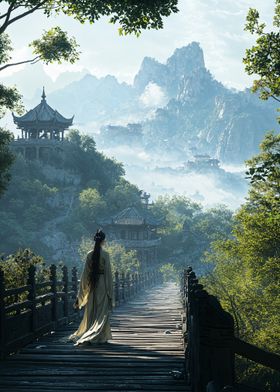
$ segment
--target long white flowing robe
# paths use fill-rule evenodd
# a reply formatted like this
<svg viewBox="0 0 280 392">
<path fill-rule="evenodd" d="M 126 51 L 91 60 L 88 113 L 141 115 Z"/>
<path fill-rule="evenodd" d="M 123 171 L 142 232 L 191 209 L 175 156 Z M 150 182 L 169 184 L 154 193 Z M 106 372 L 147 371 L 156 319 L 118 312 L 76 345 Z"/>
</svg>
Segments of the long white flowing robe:
<svg viewBox="0 0 280 392">
<path fill-rule="evenodd" d="M 84 306 L 84 313 L 83 318 L 77 331 L 69 337 L 76 342 L 77 345 L 85 342 L 94 343 L 104 343 L 113 338 L 112 337 L 109 317 L 112 309 L 113 291 L 113 281 L 109 254 L 101 248 L 100 257 L 100 264 L 99 268 L 100 272 L 96 287 L 92 290 L 90 283 L 91 259 L 93 251 L 88 253 L 85 265 L 81 276 L 78 294 L 78 305 L 80 309 Z"/>
</svg>

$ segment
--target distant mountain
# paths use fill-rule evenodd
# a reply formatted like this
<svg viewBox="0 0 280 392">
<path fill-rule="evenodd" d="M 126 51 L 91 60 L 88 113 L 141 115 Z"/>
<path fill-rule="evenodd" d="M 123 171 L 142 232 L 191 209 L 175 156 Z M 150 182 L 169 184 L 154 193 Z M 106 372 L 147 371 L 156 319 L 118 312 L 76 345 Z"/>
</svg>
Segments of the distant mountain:
<svg viewBox="0 0 280 392">
<path fill-rule="evenodd" d="M 214 79 L 204 65 L 203 52 L 199 45 L 195 42 L 187 46 L 176 50 L 172 56 L 168 59 L 166 64 L 160 64 L 151 59 L 144 59 L 141 68 L 134 81 L 134 87 L 142 90 L 148 84 L 152 82 L 156 83 L 168 93 L 170 99 L 166 107 L 157 110 L 152 119 L 143 122 L 144 142 L 149 149 L 155 149 L 168 152 L 174 148 L 187 156 L 190 152 L 195 153 L 208 153 L 224 162 L 239 163 L 250 157 L 258 151 L 258 147 L 266 131 L 277 127 L 275 108 L 278 106 L 272 102 L 262 102 L 248 90 L 241 92 L 233 92 Z"/>
<path fill-rule="evenodd" d="M 65 72 L 59 75 L 54 82 L 46 73 L 42 64 L 38 63 L 39 64 L 28 64 L 21 70 L 3 78 L 3 82 L 7 85 L 16 85 L 27 103 L 31 103 L 41 95 L 43 85 L 48 93 L 49 93 L 57 89 L 62 89 L 70 83 L 76 80 L 80 79 L 89 72 L 85 70 L 74 72 Z"/>
<path fill-rule="evenodd" d="M 206 153 L 228 163 L 240 163 L 257 152 L 259 144 L 267 130 L 277 129 L 276 114 L 275 110 L 277 105 L 270 101 L 262 102 L 248 91 L 240 92 L 232 91 L 214 79 L 211 74 L 205 67 L 203 52 L 198 43 L 194 42 L 189 45 L 176 50 L 164 65 L 149 57 L 144 58 L 139 71 L 135 77 L 133 84 L 119 83 L 115 77 L 110 75 L 100 78 L 88 74 L 60 89 L 54 91 L 47 96 L 48 102 L 67 117 L 75 114 L 76 125 L 88 132 L 96 132 L 103 126 L 98 139 L 104 145 L 114 129 L 114 142 L 111 137 L 109 143 L 124 145 L 127 131 L 131 135 L 130 127 L 138 130 L 137 139 L 145 149 L 165 154 L 175 153 L 182 160 L 196 153 Z M 109 133 L 106 125 L 114 126 Z M 139 137 L 139 126 L 142 130 L 142 137 Z M 35 99 L 39 100 L 39 90 Z M 126 130 L 125 124 L 130 124 Z"/>
</svg>

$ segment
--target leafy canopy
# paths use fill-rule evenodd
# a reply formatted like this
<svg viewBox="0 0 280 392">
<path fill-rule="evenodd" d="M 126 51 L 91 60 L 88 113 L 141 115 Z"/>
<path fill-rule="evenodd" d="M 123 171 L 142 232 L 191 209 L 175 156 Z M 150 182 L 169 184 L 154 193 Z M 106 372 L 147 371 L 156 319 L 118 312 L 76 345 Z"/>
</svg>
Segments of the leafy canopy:
<svg viewBox="0 0 280 392">
<path fill-rule="evenodd" d="M 9 169 L 14 160 L 14 156 L 13 155 L 10 151 L 9 149 L 9 145 L 12 140 L 13 137 L 12 137 L 11 133 L 1 128 L 0 129 L 0 197 L 2 193 L 3 193 L 7 186 L 10 176 Z"/>
<path fill-rule="evenodd" d="M 260 91 L 260 98 L 265 99 L 272 97 L 278 101 L 279 101 L 280 91 L 280 53 L 279 49 L 280 45 L 280 33 L 279 29 L 280 25 L 280 0 L 275 0 L 275 12 L 273 22 L 274 29 L 268 33 L 266 30 L 266 24 L 260 22 L 260 16 L 258 10 L 250 8 L 247 17 L 247 22 L 245 26 L 245 30 L 252 34 L 257 36 L 255 45 L 246 50 L 246 54 L 243 60 L 245 67 L 245 71 L 250 75 L 257 75 L 258 79 L 254 80 L 252 88 L 253 92 Z"/>
<path fill-rule="evenodd" d="M 128 34 L 133 33 L 139 34 L 144 29 L 159 29 L 163 27 L 163 17 L 167 17 L 172 13 L 178 12 L 177 4 L 178 0 L 121 0 L 112 0 L 108 1 L 98 0 L 90 0 L 80 1 L 72 0 L 68 1 L 62 0 L 37 0 L 19 1 L 9 0 L 5 2 L 9 5 L 6 12 L 3 16 L 4 20 L 2 27 L 3 30 L 20 18 L 36 11 L 41 10 L 48 16 L 54 14 L 63 13 L 72 17 L 83 23 L 87 21 L 94 24 L 101 16 L 105 16 L 109 17 L 109 22 L 114 24 L 118 23 L 120 26 L 120 33 Z M 13 16 L 16 12 L 17 16 Z M 0 33 L 2 32 L 0 27 Z"/>
</svg>

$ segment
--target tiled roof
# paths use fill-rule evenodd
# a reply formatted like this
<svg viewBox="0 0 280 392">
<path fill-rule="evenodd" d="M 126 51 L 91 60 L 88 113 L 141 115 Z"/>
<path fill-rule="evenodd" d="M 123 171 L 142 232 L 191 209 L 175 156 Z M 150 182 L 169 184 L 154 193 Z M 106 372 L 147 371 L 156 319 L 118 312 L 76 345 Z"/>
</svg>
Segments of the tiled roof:
<svg viewBox="0 0 280 392">
<path fill-rule="evenodd" d="M 29 125 L 38 126 L 46 124 L 50 124 L 65 127 L 71 126 L 73 122 L 73 117 L 68 119 L 61 115 L 60 113 L 49 106 L 46 101 L 46 97 L 44 89 L 43 90 L 42 99 L 40 104 L 22 116 L 17 116 L 13 115 L 14 122 L 20 127 Z"/>
<path fill-rule="evenodd" d="M 134 207 L 128 207 L 113 217 L 105 222 L 103 223 L 108 224 L 116 224 L 123 225 L 121 224 L 128 225 L 140 225 L 147 224 L 153 226 L 158 226 L 160 225 L 160 221 L 155 218 L 147 211 L 141 211 L 137 209 Z"/>
</svg>

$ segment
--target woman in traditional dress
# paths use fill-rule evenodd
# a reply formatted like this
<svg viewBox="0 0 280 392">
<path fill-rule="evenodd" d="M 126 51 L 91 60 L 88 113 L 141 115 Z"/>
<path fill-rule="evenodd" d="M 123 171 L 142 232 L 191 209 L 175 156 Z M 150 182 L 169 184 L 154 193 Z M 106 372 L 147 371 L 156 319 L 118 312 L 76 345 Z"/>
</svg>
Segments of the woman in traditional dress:
<svg viewBox="0 0 280 392">
<path fill-rule="evenodd" d="M 79 308 L 85 307 L 82 321 L 77 331 L 70 336 L 70 340 L 75 341 L 76 345 L 83 344 L 105 343 L 112 338 L 109 316 L 112 309 L 113 287 L 113 283 L 111 267 L 108 253 L 103 248 L 105 237 L 105 233 L 98 229 L 94 237 L 95 244 L 94 249 L 87 254 L 86 262 L 81 276 L 78 294 L 74 307 Z"/>
</svg>

